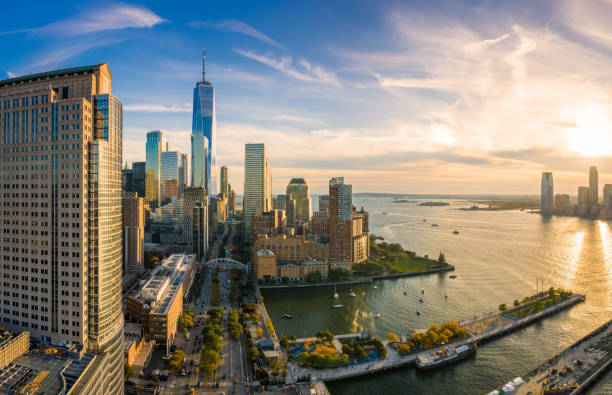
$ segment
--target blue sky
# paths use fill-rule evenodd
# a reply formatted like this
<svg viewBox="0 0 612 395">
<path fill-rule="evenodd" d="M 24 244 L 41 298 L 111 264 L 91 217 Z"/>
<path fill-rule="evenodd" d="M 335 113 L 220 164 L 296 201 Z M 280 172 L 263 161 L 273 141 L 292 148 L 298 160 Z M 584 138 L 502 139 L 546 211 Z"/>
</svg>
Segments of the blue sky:
<svg viewBox="0 0 612 395">
<path fill-rule="evenodd" d="M 612 51 L 612 4 L 606 0 L 530 1 L 473 1 L 467 2 L 391 1 L 227 2 L 108 2 L 33 2 L 3 4 L 4 19 L 0 33 L 0 79 L 41 71 L 107 62 L 113 76 L 113 92 L 124 103 L 124 161 L 144 160 L 145 131 L 162 128 L 168 132 L 171 149 L 189 152 L 192 90 L 201 73 L 202 46 L 207 47 L 207 76 L 216 89 L 218 163 L 228 165 L 232 185 L 241 192 L 245 142 L 266 142 L 273 171 L 273 192 L 281 194 L 290 177 L 305 177 L 316 194 L 325 191 L 328 178 L 343 175 L 359 191 L 421 193 L 538 193 L 541 171 L 554 171 L 556 190 L 575 194 L 576 187 L 587 182 L 588 165 L 600 166 L 600 183 L 612 182 L 611 136 L 612 78 L 609 73 Z"/>
</svg>

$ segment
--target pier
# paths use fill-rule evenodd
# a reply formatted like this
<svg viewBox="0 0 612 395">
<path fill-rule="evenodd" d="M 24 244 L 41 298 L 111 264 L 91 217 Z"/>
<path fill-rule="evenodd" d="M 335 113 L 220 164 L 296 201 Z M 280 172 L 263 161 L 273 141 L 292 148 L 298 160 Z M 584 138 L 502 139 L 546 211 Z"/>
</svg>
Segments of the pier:
<svg viewBox="0 0 612 395">
<path fill-rule="evenodd" d="M 514 318 L 503 312 L 497 312 L 460 323 L 461 327 L 467 329 L 471 336 L 446 345 L 446 347 L 452 345 L 458 347 L 468 342 L 476 341 L 479 343 L 499 337 L 565 309 L 585 300 L 585 296 L 576 294 L 566 299 L 535 313 L 522 318 Z M 342 380 L 363 375 L 414 365 L 419 355 L 432 353 L 440 350 L 442 346 L 431 348 L 424 351 L 403 356 L 390 346 L 388 341 L 382 340 L 387 350 L 387 355 L 385 359 L 335 368 L 325 369 L 317 369 L 301 367 L 295 362 L 289 361 L 287 382 L 296 382 L 300 377 L 310 376 L 325 381 Z M 359 334 L 338 335 L 337 337 L 359 336 Z M 338 349 L 337 340 L 333 341 Z"/>
</svg>

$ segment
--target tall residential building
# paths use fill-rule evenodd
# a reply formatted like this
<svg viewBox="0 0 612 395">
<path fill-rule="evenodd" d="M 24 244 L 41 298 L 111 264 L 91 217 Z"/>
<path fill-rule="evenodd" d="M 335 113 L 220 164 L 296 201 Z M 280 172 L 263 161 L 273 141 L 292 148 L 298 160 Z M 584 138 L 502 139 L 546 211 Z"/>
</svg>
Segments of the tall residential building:
<svg viewBox="0 0 612 395">
<path fill-rule="evenodd" d="M 101 360 L 98 371 L 90 373 L 102 381 L 97 393 L 112 394 L 123 393 L 123 369 L 122 258 L 122 104 L 112 95 L 111 84 L 112 79 L 107 63 L 28 75 L 0 81 L 0 119 L 4 119 L 1 140 L 5 144 L 0 156 L 4 164 L 28 157 L 27 165 L 0 167 L 1 191 L 5 208 L 0 214 L 4 232 L 14 236 L 0 239 L 0 247 L 3 252 L 0 291 L 4 305 L 0 315 L 0 324 L 11 330 L 28 331 L 32 337 L 46 343 L 83 345 L 89 351 L 99 353 Z"/>
<path fill-rule="evenodd" d="M 180 154 L 179 180 L 178 181 L 178 190 L 179 196 L 183 196 L 186 188 L 189 184 L 189 165 L 188 158 L 189 158 L 187 154 Z"/>
<path fill-rule="evenodd" d="M 161 191 L 161 155 L 167 146 L 165 131 L 161 130 L 147 132 L 146 151 L 145 178 L 145 201 L 150 204 L 151 209 L 157 208 L 161 203 L 162 198 Z"/>
<path fill-rule="evenodd" d="M 554 205 L 553 184 L 553 176 L 551 172 L 542 172 L 541 189 L 541 213 L 552 213 Z"/>
<path fill-rule="evenodd" d="M 220 192 L 223 193 L 227 198 L 228 194 L 228 170 L 226 166 L 222 166 L 220 170 Z"/>
<path fill-rule="evenodd" d="M 603 199 L 602 203 L 605 210 L 612 210 L 612 184 L 605 184 L 603 190 Z"/>
<path fill-rule="evenodd" d="M 578 189 L 578 205 L 588 205 L 592 204 L 593 199 L 592 201 L 591 191 L 590 187 L 584 186 L 579 186 Z"/>
<path fill-rule="evenodd" d="M 177 193 L 179 174 L 179 153 L 176 151 L 165 151 L 161 153 L 161 174 L 160 176 L 162 201 L 177 197 Z M 171 190 L 166 193 L 166 183 L 169 181 L 174 181 L 171 187 Z"/>
<path fill-rule="evenodd" d="M 144 199 L 138 196 L 136 192 L 124 192 L 123 199 L 123 217 L 124 239 L 124 267 L 126 272 L 130 271 L 141 272 L 144 270 L 144 216 Z"/>
<path fill-rule="evenodd" d="M 206 140 L 200 138 L 192 139 L 192 186 L 197 187 L 205 187 L 208 195 L 214 195 L 218 192 L 217 188 L 216 163 L 216 129 L 214 89 L 211 83 L 206 80 L 205 71 L 205 51 L 202 61 L 202 80 L 196 83 L 194 90 L 193 107 L 192 135 L 206 137 Z M 206 146 L 201 144 L 206 141 Z M 202 150 L 204 146 L 206 151 Z"/>
<path fill-rule="evenodd" d="M 132 177 L 133 191 L 138 193 L 139 196 L 145 198 L 145 162 L 132 162 Z"/>
<path fill-rule="evenodd" d="M 228 184 L 228 216 L 231 218 L 235 215 L 236 211 L 236 196 L 235 191 L 231 189 L 231 184 Z"/>
<path fill-rule="evenodd" d="M 245 169 L 244 188 L 243 211 L 246 235 L 250 235 L 250 219 L 254 216 L 271 209 L 271 173 L 269 164 L 266 155 L 265 144 L 245 144 Z"/>
<path fill-rule="evenodd" d="M 296 208 L 296 220 L 306 224 L 309 221 L 312 210 L 312 202 L 310 195 L 309 186 L 303 178 L 292 178 L 289 183 L 286 189 L 286 194 L 291 196 L 295 200 Z"/>
<path fill-rule="evenodd" d="M 330 205 L 329 218 L 330 259 L 330 262 L 342 264 L 346 265 L 349 270 L 351 266 L 352 242 L 352 185 L 344 184 L 344 177 L 338 177 L 330 179 L 329 186 L 329 201 Z"/>
<path fill-rule="evenodd" d="M 594 205 L 598 205 L 598 174 L 597 167 L 595 166 L 591 166 L 589 170 L 589 185 L 591 197 L 591 204 Z"/>
</svg>

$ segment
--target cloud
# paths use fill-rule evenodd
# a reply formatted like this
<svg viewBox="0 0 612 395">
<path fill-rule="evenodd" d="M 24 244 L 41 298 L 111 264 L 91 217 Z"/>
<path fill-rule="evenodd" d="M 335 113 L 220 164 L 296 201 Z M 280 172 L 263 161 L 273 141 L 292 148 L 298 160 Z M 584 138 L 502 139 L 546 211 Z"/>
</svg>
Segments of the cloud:
<svg viewBox="0 0 612 395">
<path fill-rule="evenodd" d="M 6 73 L 8 78 L 13 78 L 17 77 L 17 74 L 13 73 L 14 72 L 7 71 Z"/>
<path fill-rule="evenodd" d="M 54 34 L 72 36 L 92 33 L 96 32 L 129 28 L 150 28 L 165 21 L 146 7 L 132 5 L 120 3 L 115 3 L 103 7 L 93 8 L 89 8 L 84 12 L 74 17 L 59 21 L 40 27 L 18 30 L 4 32 L 0 32 L 0 35 L 5 35 L 23 33 Z"/>
<path fill-rule="evenodd" d="M 247 51 L 238 49 L 233 50 L 240 55 L 268 66 L 276 70 L 284 73 L 298 80 L 310 82 L 318 82 L 330 85 L 339 86 L 340 84 L 338 77 L 334 73 L 323 68 L 317 65 L 313 65 L 303 58 L 298 62 L 302 70 L 298 70 L 293 63 L 293 59 L 289 56 L 284 56 L 277 58 L 273 55 L 269 53 L 262 55 L 252 51 Z"/>
<path fill-rule="evenodd" d="M 123 110 L 128 111 L 146 113 L 152 112 L 165 113 L 191 113 L 193 109 L 192 105 L 188 103 L 185 103 L 181 105 L 170 105 L 148 104 L 131 104 L 123 106 Z"/>
<path fill-rule="evenodd" d="M 189 23 L 189 26 L 197 28 L 198 27 L 206 27 L 224 31 L 228 31 L 238 33 L 249 36 L 268 44 L 282 49 L 282 45 L 270 37 L 247 24 L 241 21 L 233 19 L 229 19 L 217 22 L 197 21 Z"/>
</svg>

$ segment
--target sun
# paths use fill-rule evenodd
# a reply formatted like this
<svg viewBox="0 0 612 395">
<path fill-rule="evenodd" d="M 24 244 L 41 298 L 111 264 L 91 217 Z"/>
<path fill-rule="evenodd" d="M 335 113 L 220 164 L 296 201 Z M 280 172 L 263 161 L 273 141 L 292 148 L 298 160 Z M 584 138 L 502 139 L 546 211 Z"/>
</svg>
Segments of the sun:
<svg viewBox="0 0 612 395">
<path fill-rule="evenodd" d="M 612 152 L 612 125 L 603 111 L 594 108 L 590 108 L 581 112 L 576 115 L 576 127 L 568 131 L 568 149 L 583 156 L 590 157 L 607 155 Z"/>
</svg>

